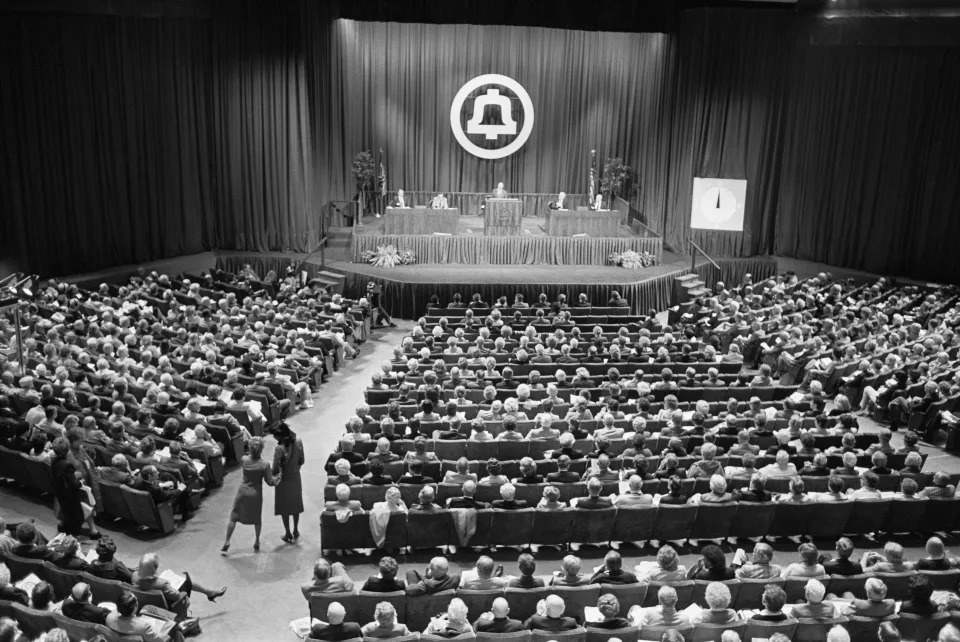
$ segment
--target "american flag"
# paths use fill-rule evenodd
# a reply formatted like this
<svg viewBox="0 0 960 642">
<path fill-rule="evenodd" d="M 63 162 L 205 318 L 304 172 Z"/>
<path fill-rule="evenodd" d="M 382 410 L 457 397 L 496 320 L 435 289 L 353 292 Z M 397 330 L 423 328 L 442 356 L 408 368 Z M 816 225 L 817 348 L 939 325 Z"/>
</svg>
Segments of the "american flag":
<svg viewBox="0 0 960 642">
<path fill-rule="evenodd" d="M 378 179 L 381 196 L 386 196 L 387 192 L 387 177 L 384 159 L 383 147 L 379 148 L 380 160 L 380 170 Z"/>
<path fill-rule="evenodd" d="M 595 200 L 595 171 L 594 167 L 596 150 L 591 150 L 588 187 L 588 204 L 592 207 Z"/>
</svg>

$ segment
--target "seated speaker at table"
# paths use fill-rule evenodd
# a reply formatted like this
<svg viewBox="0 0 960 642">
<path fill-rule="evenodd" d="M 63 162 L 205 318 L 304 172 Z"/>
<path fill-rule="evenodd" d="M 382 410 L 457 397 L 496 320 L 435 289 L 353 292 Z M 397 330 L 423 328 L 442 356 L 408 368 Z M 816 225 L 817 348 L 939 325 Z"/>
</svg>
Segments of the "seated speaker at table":
<svg viewBox="0 0 960 642">
<path fill-rule="evenodd" d="M 435 196 L 431 201 L 430 207 L 433 209 L 449 209 L 448 201 L 444 194 L 440 193 Z"/>
<path fill-rule="evenodd" d="M 509 193 L 505 190 L 503 182 L 499 182 L 496 188 L 492 191 L 491 196 L 493 198 L 509 198 Z"/>
<path fill-rule="evenodd" d="M 556 210 L 566 210 L 564 203 L 566 193 L 561 191 L 558 195 L 556 200 L 549 203 L 548 204 L 549 209 Z"/>
<path fill-rule="evenodd" d="M 407 208 L 412 207 L 412 199 L 407 199 L 403 190 L 398 188 L 397 193 L 397 197 L 391 206 L 397 208 Z"/>
</svg>

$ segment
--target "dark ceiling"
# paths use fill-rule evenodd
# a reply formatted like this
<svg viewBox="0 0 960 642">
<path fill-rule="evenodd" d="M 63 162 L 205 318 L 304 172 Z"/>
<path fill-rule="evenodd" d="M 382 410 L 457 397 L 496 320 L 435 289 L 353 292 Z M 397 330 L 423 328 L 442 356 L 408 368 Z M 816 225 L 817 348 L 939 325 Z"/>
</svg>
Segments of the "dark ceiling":
<svg viewBox="0 0 960 642">
<path fill-rule="evenodd" d="M 467 24 L 494 24 L 624 32 L 670 32 L 676 30 L 682 11 L 701 8 L 736 7 L 746 9 L 767 9 L 810 15 L 819 14 L 850 17 L 878 17 L 955 18 L 960 16 L 960 0 L 573 0 L 0 0 L 0 11 L 54 12 L 145 17 L 198 18 L 228 15 L 249 10 L 283 13 L 300 11 L 307 3 L 335 18 L 344 18 L 367 21 Z"/>
</svg>

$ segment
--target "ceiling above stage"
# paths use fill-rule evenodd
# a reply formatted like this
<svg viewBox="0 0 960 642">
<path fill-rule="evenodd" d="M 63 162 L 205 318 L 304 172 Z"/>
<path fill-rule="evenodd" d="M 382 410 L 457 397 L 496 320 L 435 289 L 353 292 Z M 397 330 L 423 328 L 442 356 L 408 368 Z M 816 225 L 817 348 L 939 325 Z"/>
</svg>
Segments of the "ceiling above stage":
<svg viewBox="0 0 960 642">
<path fill-rule="evenodd" d="M 956 0 L 0 0 L 0 10 L 129 16 L 147 18 L 206 18 L 240 13 L 252 8 L 279 13 L 296 13 L 306 5 L 314 5 L 333 19 L 342 18 L 365 21 L 530 26 L 597 31 L 640 32 L 671 32 L 676 30 L 681 14 L 687 10 L 705 8 L 733 8 L 782 11 L 836 18 L 955 18 L 960 16 L 960 1 Z"/>
</svg>

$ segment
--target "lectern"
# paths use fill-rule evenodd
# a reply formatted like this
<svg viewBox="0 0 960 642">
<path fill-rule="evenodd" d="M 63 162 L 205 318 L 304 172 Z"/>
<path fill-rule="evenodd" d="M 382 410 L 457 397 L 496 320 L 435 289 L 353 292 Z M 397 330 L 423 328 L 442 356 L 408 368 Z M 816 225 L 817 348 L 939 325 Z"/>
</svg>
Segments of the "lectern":
<svg viewBox="0 0 960 642">
<path fill-rule="evenodd" d="M 504 198 L 488 198 L 485 205 L 484 224 L 484 236 L 517 236 L 521 235 L 522 219 L 522 201 L 518 199 Z"/>
</svg>

